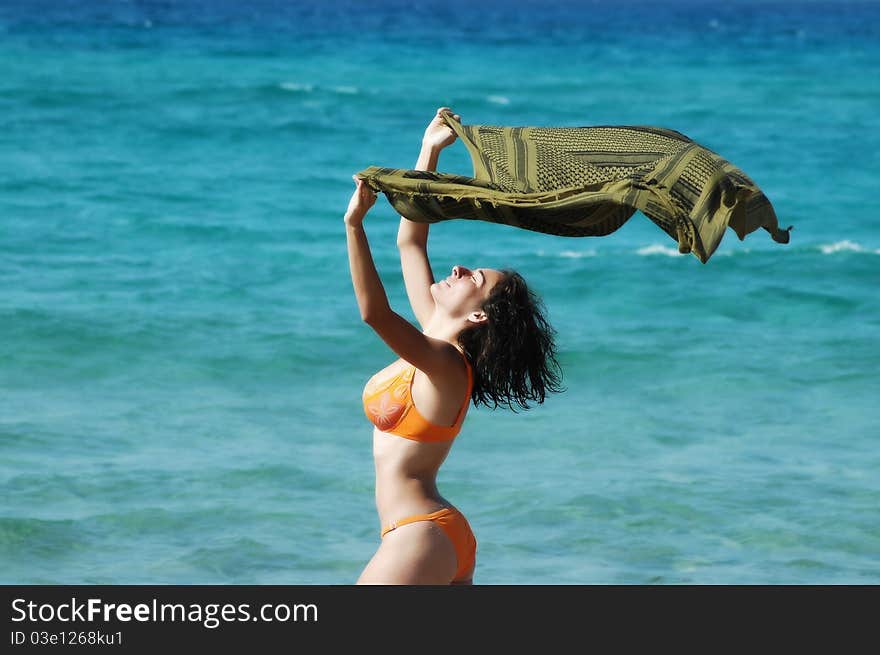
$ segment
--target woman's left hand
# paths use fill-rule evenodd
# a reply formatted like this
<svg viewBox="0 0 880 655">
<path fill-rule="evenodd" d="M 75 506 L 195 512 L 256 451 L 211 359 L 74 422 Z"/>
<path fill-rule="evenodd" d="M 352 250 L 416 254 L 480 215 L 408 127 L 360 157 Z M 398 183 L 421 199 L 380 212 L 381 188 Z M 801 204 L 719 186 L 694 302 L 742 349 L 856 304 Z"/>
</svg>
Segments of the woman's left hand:
<svg viewBox="0 0 880 655">
<path fill-rule="evenodd" d="M 350 200 L 345 216 L 345 222 L 358 222 L 362 221 L 369 209 L 375 204 L 377 196 L 369 186 L 362 180 L 353 175 L 353 178 L 356 184 L 356 188 Z"/>
<path fill-rule="evenodd" d="M 443 115 L 444 112 L 452 113 L 451 109 L 447 107 L 440 107 L 426 129 L 423 138 L 423 145 L 440 150 L 453 143 L 458 138 L 456 134 L 448 124 Z M 453 114 L 454 120 L 460 120 L 459 114 Z"/>
</svg>

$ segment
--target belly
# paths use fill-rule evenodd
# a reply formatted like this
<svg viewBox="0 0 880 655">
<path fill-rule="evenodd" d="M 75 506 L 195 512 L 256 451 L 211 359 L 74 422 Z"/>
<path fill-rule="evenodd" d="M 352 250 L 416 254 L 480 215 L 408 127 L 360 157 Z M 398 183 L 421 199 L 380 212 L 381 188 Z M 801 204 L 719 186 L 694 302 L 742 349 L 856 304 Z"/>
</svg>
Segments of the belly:
<svg viewBox="0 0 880 655">
<path fill-rule="evenodd" d="M 395 520 L 400 512 L 414 513 L 436 509 L 446 503 L 436 488 L 436 476 L 451 447 L 452 442 L 436 443 L 426 443 L 413 441 L 374 429 L 373 448 L 376 476 L 376 501 L 380 516 L 383 520 L 386 514 L 392 516 L 391 520 Z"/>
<path fill-rule="evenodd" d="M 396 473 L 407 476 L 435 476 L 450 450 L 453 442 L 420 442 L 384 432 L 375 427 L 373 434 L 373 454 L 377 472 L 381 469 L 390 473 Z"/>
</svg>

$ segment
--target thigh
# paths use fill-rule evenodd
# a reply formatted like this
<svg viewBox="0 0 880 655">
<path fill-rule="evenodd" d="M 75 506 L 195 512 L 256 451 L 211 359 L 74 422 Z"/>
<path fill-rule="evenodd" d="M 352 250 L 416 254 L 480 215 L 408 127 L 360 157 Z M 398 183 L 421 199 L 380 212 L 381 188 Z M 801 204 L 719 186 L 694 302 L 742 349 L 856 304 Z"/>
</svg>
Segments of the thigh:
<svg viewBox="0 0 880 655">
<path fill-rule="evenodd" d="M 359 584 L 449 584 L 454 577 L 457 569 L 457 557 L 452 543 L 440 527 L 429 521 L 420 521 L 398 527 L 385 535 L 377 551 L 365 568 L 357 582 Z"/>
</svg>

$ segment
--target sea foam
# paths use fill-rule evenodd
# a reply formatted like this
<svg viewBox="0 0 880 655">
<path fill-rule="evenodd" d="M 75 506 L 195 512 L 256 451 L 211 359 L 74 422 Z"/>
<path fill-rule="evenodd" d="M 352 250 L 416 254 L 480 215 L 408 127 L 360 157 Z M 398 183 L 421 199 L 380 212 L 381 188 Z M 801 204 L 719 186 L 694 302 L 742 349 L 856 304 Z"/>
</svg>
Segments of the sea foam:
<svg viewBox="0 0 880 655">
<path fill-rule="evenodd" d="M 823 254 L 833 254 L 839 252 L 854 252 L 880 254 L 880 249 L 875 249 L 873 250 L 865 247 L 858 243 L 848 240 L 844 240 L 833 243 L 818 246 Z"/>
<path fill-rule="evenodd" d="M 654 255 L 677 256 L 681 256 L 681 253 L 675 248 L 664 246 L 660 244 L 654 244 L 640 248 L 636 251 L 638 255 L 647 256 Z"/>
<path fill-rule="evenodd" d="M 303 92 L 308 93 L 314 91 L 314 85 L 310 84 L 305 84 L 290 82 L 283 82 L 279 84 L 280 88 L 286 91 L 297 92 Z"/>
</svg>

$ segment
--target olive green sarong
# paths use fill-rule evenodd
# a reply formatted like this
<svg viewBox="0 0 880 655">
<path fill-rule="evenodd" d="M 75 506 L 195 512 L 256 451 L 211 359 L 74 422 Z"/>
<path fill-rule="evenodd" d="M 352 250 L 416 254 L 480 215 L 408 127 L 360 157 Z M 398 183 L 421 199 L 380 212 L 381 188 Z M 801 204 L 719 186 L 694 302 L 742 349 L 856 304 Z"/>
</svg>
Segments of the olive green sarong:
<svg viewBox="0 0 880 655">
<path fill-rule="evenodd" d="M 501 223 L 533 231 L 564 236 L 605 236 L 617 230 L 639 209 L 678 243 L 679 253 L 691 252 L 705 264 L 718 246 L 728 225 L 741 239 L 762 226 L 776 242 L 788 244 L 791 227 L 781 230 L 771 203 L 745 173 L 711 151 L 672 129 L 641 126 L 609 126 L 557 128 L 463 125 L 446 112 L 443 117 L 467 147 L 473 161 L 474 177 L 372 166 L 356 174 L 375 191 L 384 193 L 397 212 L 413 221 L 429 223 L 458 218 Z"/>
</svg>

